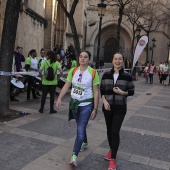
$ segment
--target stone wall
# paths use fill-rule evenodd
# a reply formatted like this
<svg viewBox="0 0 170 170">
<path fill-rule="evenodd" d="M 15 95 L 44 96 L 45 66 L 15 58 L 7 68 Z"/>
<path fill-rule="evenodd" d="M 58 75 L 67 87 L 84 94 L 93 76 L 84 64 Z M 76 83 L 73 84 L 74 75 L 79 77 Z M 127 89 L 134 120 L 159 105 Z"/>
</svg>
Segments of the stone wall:
<svg viewBox="0 0 170 170">
<path fill-rule="evenodd" d="M 58 5 L 56 0 L 23 0 L 25 3 L 25 9 L 30 9 L 20 13 L 17 31 L 17 35 L 16 39 L 15 46 L 21 45 L 24 49 L 24 55 L 27 56 L 28 52 L 33 48 L 37 50 L 38 54 L 39 54 L 40 49 L 44 47 L 47 50 L 52 49 L 55 44 L 63 44 L 64 48 L 66 49 L 70 43 L 70 41 L 73 41 L 71 28 L 70 28 L 68 20 L 62 10 Z M 79 1 L 75 11 L 74 17 L 77 30 L 79 37 L 80 44 L 80 48 L 88 50 L 92 53 L 92 61 L 96 56 L 98 40 L 99 22 L 99 18 L 96 6 L 100 1 L 93 0 L 89 2 L 91 2 L 93 6 L 89 6 L 88 1 Z M 157 65 L 161 60 L 166 60 L 168 55 L 168 49 L 167 45 L 169 42 L 170 32 L 167 26 L 162 26 L 155 32 L 150 35 L 150 41 L 152 38 L 156 38 L 156 47 L 154 48 L 153 59 Z M 103 18 L 102 24 L 101 39 L 101 45 L 100 56 L 104 55 L 105 44 L 109 38 L 116 38 L 116 31 L 118 15 L 116 14 L 116 10 L 111 8 L 112 7 L 107 7 L 106 14 Z M 127 19 L 128 18 L 123 17 L 122 25 L 121 36 L 120 42 L 121 50 L 125 55 L 126 57 L 130 57 L 132 36 L 132 26 Z M 0 40 L 1 38 L 4 17 L 4 13 L 7 0 L 0 0 Z M 146 51 L 144 51 L 139 59 L 141 63 L 144 63 L 146 56 Z M 73 0 L 70 0 L 68 4 L 66 0 L 64 2 L 67 6 L 69 12 Z M 151 56 L 151 51 L 149 49 L 149 60 Z M 149 42 L 149 47 L 152 46 L 152 41 Z M 141 35 L 147 34 L 145 32 L 141 32 Z M 44 23 L 48 20 L 48 26 Z M 92 23 L 96 23 L 92 26 L 88 25 Z M 32 9 L 33 15 L 31 12 Z"/>
<path fill-rule="evenodd" d="M 20 45 L 21 46 L 24 48 L 24 55 L 27 56 L 28 52 L 32 49 L 36 49 L 37 51 L 38 56 L 41 48 L 44 48 L 44 23 L 37 17 L 39 16 L 34 16 L 34 14 L 23 12 L 21 12 L 19 18 L 17 32 L 16 43 L 15 41 L 16 46 Z M 31 1 L 33 0 L 29 1 L 28 2 L 25 6 L 26 10 L 28 8 L 32 10 L 37 13 L 37 14 L 43 18 L 45 17 L 45 5 L 44 7 L 45 0 L 43 0 Z"/>
<path fill-rule="evenodd" d="M 32 1 L 27 0 L 29 1 L 25 1 L 25 3 L 23 6 L 23 10 L 24 11 L 20 12 L 18 23 L 16 39 L 15 43 L 15 47 L 19 46 L 18 45 L 23 47 L 24 56 L 27 56 L 28 52 L 32 49 L 36 49 L 38 54 L 39 54 L 40 49 L 44 47 L 44 24 L 41 19 L 43 19 L 45 15 L 45 5 L 44 7 L 45 0 L 39 0 L 35 1 L 31 0 Z M 2 35 L 1 34 L 2 30 L 5 11 L 6 1 L 1 1 L 0 11 L 1 13 L 0 28 L 0 40 Z M 31 10 L 27 11 L 28 7 Z M 33 11 L 33 13 L 31 12 L 28 11 Z"/>
</svg>

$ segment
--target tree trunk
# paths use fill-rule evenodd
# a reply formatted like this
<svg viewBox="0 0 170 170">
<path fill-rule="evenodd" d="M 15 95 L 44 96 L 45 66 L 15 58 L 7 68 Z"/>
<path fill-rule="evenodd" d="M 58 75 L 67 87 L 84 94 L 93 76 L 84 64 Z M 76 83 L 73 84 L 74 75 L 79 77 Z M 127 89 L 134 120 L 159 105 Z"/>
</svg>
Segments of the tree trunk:
<svg viewBox="0 0 170 170">
<path fill-rule="evenodd" d="M 70 16 L 69 19 L 70 26 L 73 34 L 74 46 L 75 46 L 76 54 L 77 58 L 79 56 L 81 51 L 80 46 L 80 44 L 78 36 L 76 27 L 75 22 L 73 16 Z"/>
<path fill-rule="evenodd" d="M 75 48 L 76 52 L 76 56 L 80 56 L 79 55 L 81 51 L 80 48 L 80 44 L 78 36 L 76 27 L 75 22 L 73 17 L 75 12 L 76 7 L 79 1 L 80 0 L 74 0 L 71 8 L 70 13 L 69 13 L 64 5 L 65 4 L 61 1 L 63 0 L 58 0 L 58 1 L 62 8 L 65 14 L 69 20 L 70 26 L 72 31 L 74 43 Z"/>
<path fill-rule="evenodd" d="M 123 13 L 124 7 L 122 4 L 119 8 L 119 16 L 118 20 L 117 33 L 117 45 L 116 50 L 118 53 L 120 46 L 120 37 L 121 25 Z"/>
<path fill-rule="evenodd" d="M 5 15 L 3 28 L 2 35 L 1 43 L 0 66 L 0 71 L 2 71 L 11 72 L 12 68 L 13 54 L 15 42 L 17 26 L 19 16 L 19 12 L 21 0 L 7 0 Z M 11 77 L 9 76 L 0 76 L 0 88 L 1 86 L 0 95 L 0 116 L 6 115 L 10 113 L 9 109 L 9 105 L 10 87 L 10 83 Z"/>
</svg>

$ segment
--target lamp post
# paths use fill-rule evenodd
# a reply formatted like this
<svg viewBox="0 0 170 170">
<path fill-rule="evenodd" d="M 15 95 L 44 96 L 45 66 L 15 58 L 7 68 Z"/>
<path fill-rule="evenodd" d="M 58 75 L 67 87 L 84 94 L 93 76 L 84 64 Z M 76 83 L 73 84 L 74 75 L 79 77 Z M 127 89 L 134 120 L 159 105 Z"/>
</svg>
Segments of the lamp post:
<svg viewBox="0 0 170 170">
<path fill-rule="evenodd" d="M 106 4 L 104 4 L 104 0 L 101 0 L 101 3 L 97 4 L 98 6 L 98 16 L 100 16 L 99 26 L 98 41 L 97 51 L 96 66 L 97 70 L 99 67 L 99 58 L 100 46 L 101 32 L 102 18 L 104 16 L 106 9 Z"/>
<path fill-rule="evenodd" d="M 150 50 L 152 50 L 151 59 L 151 64 L 153 61 L 153 54 L 154 48 L 157 46 L 155 45 L 156 39 L 154 37 L 152 40 L 152 47 L 150 47 Z"/>
<path fill-rule="evenodd" d="M 170 58 L 169 54 L 170 56 L 170 41 L 167 45 L 168 51 L 167 62 L 169 62 Z"/>
<path fill-rule="evenodd" d="M 139 41 L 140 37 L 141 28 L 138 26 L 137 25 L 136 31 L 137 43 Z"/>
</svg>

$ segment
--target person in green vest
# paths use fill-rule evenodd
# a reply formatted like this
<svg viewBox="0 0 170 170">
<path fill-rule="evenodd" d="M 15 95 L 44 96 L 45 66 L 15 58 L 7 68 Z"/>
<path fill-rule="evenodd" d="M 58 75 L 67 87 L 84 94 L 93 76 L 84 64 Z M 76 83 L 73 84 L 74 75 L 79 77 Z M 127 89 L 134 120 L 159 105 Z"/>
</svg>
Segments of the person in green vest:
<svg viewBox="0 0 170 170">
<path fill-rule="evenodd" d="M 47 60 L 44 61 L 40 67 L 39 71 L 40 75 L 42 78 L 42 90 L 41 105 L 39 111 L 41 113 L 43 113 L 44 107 L 46 100 L 46 98 L 49 91 L 50 95 L 50 110 L 49 114 L 57 113 L 56 109 L 55 111 L 54 108 L 54 99 L 55 95 L 56 87 L 58 83 L 57 76 L 57 71 L 58 69 L 60 73 L 60 77 L 62 75 L 63 71 L 62 71 L 60 63 L 57 60 L 56 62 L 56 57 L 54 52 L 52 51 L 48 51 L 47 54 Z"/>
<path fill-rule="evenodd" d="M 40 55 L 41 56 L 37 57 L 38 63 L 38 69 L 39 69 L 42 63 L 47 59 L 45 55 L 45 51 L 43 47 L 40 51 Z M 35 92 L 37 96 L 41 96 L 38 89 L 36 89 L 36 92 Z M 41 82 L 40 81 L 40 83 L 41 83 Z"/>
<path fill-rule="evenodd" d="M 42 48 L 40 51 L 40 57 L 37 57 L 38 61 L 38 67 L 39 69 L 41 65 L 47 58 L 45 56 L 45 50 Z"/>
<path fill-rule="evenodd" d="M 69 70 L 77 66 L 77 63 L 75 54 L 71 54 L 73 53 L 69 54 L 67 61 L 67 66 L 66 66 L 68 70 Z"/>
<path fill-rule="evenodd" d="M 73 68 L 77 66 L 76 56 L 73 54 L 71 56 L 71 68 Z"/>
<path fill-rule="evenodd" d="M 26 62 L 26 63 L 25 67 L 26 71 L 31 72 L 38 72 L 38 61 L 36 57 L 37 57 L 37 53 L 35 49 L 32 49 L 29 53 L 29 57 L 27 57 Z M 30 76 L 27 77 L 28 84 L 27 89 L 27 100 L 30 100 L 30 93 L 32 89 L 32 93 L 33 99 L 40 99 L 36 96 L 35 91 L 35 90 L 36 89 L 32 88 L 34 81 L 35 77 L 30 75 Z"/>
</svg>

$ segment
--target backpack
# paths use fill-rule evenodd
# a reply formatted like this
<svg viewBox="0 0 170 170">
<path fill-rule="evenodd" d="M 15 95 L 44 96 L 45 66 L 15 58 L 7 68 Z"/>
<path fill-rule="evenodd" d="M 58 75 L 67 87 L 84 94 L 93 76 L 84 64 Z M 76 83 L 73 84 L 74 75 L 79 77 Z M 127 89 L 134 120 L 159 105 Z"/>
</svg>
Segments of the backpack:
<svg viewBox="0 0 170 170">
<path fill-rule="evenodd" d="M 93 81 L 95 77 L 96 71 L 95 69 L 92 69 L 92 81 Z M 75 67 L 73 70 L 72 75 L 73 77 L 75 73 L 78 69 L 78 67 Z"/>
<path fill-rule="evenodd" d="M 64 49 L 61 49 L 60 54 L 61 57 L 64 57 L 65 56 L 65 52 Z"/>
<path fill-rule="evenodd" d="M 54 73 L 54 71 L 52 67 L 54 63 L 50 66 L 48 65 L 47 61 L 46 63 L 48 66 L 47 70 L 46 71 L 46 75 L 45 76 L 46 80 L 51 81 L 53 81 L 55 76 Z"/>
<path fill-rule="evenodd" d="M 38 63 L 38 68 L 40 68 L 42 60 L 41 58 Z"/>
</svg>

